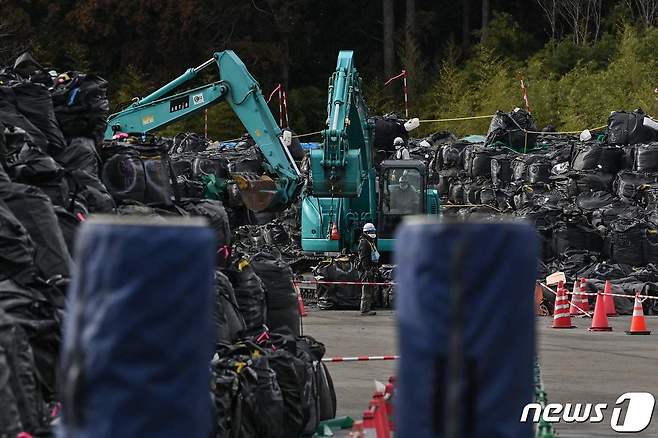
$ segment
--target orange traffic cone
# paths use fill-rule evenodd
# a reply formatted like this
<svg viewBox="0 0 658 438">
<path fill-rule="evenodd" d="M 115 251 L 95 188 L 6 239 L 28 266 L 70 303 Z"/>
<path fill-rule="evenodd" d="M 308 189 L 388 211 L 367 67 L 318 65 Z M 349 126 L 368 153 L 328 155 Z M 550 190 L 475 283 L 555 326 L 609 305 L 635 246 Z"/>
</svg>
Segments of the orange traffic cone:
<svg viewBox="0 0 658 438">
<path fill-rule="evenodd" d="M 552 328 L 575 328 L 576 326 L 571 324 L 571 317 L 569 311 L 569 303 L 567 297 L 566 290 L 562 281 L 558 283 L 555 305 L 554 308 L 554 319 Z"/>
<path fill-rule="evenodd" d="M 364 421 L 360 420 L 354 422 L 352 430 L 347 437 L 352 438 L 364 438 L 363 426 L 363 422 Z"/>
<path fill-rule="evenodd" d="M 611 295 L 612 291 L 612 286 L 610 281 L 606 280 L 604 288 L 604 304 L 606 311 L 607 316 L 611 316 L 615 317 L 618 316 L 615 308 L 614 297 Z"/>
<path fill-rule="evenodd" d="M 587 296 L 583 294 L 585 287 L 584 283 L 586 280 L 584 279 L 574 281 L 574 285 L 572 295 L 570 309 L 570 315 L 573 316 L 581 315 L 586 315 L 589 310 L 589 303 L 587 299 Z"/>
<path fill-rule="evenodd" d="M 385 399 L 384 398 L 384 394 L 380 392 L 375 392 L 370 403 L 371 410 L 374 411 L 374 418 L 377 434 L 377 438 L 390 438 L 390 429 L 389 425 Z"/>
<path fill-rule="evenodd" d="M 296 283 L 294 286 L 296 292 L 297 298 L 298 308 L 300 316 L 303 317 L 307 316 L 307 314 L 301 294 L 299 286 Z"/>
<path fill-rule="evenodd" d="M 395 430 L 394 424 L 393 409 L 393 401 L 394 393 L 395 377 L 391 376 L 388 383 L 386 384 L 385 389 L 384 398 L 386 402 L 386 411 L 389 422 L 389 427 L 391 431 Z"/>
<path fill-rule="evenodd" d="M 331 227 L 330 230 L 330 237 L 329 235 L 330 240 L 340 240 L 340 233 L 338 229 L 337 224 L 334 222 Z"/>
<path fill-rule="evenodd" d="M 632 319 L 630 329 L 625 333 L 631 335 L 650 335 L 651 331 L 648 330 L 643 312 L 642 302 L 640 300 L 638 294 L 636 294 L 635 299 Z"/>
<path fill-rule="evenodd" d="M 363 412 L 362 430 L 361 430 L 364 437 L 375 437 L 379 438 L 376 421 L 375 414 L 372 409 L 369 409 Z"/>
<path fill-rule="evenodd" d="M 588 329 L 591 331 L 612 331 L 612 327 L 610 327 L 607 318 L 604 300 L 604 296 L 599 292 L 597 295 L 597 299 L 595 305 L 594 311 L 594 315 L 591 327 Z"/>
</svg>

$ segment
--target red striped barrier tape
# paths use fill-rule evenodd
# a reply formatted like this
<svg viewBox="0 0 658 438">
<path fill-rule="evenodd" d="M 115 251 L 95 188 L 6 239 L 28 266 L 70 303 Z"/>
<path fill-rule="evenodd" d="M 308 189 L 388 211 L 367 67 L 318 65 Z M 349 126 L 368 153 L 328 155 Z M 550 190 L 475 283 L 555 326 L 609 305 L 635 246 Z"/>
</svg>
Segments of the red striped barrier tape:
<svg viewBox="0 0 658 438">
<path fill-rule="evenodd" d="M 292 283 L 299 284 L 317 284 L 340 285 L 372 285 L 391 286 L 396 284 L 393 282 L 367 282 L 345 281 L 336 281 L 314 280 L 296 280 Z"/>
<path fill-rule="evenodd" d="M 329 362 L 333 363 L 338 362 L 346 362 L 369 361 L 387 361 L 396 360 L 400 357 L 396 355 L 384 355 L 382 356 L 366 356 L 344 357 L 337 357 L 323 358 L 321 362 Z"/>
<path fill-rule="evenodd" d="M 613 296 L 620 297 L 624 297 L 633 299 L 637 296 L 644 299 L 658 299 L 658 296 L 652 296 L 637 294 L 619 294 L 615 293 L 595 292 L 597 293 L 591 292 L 579 292 L 579 294 L 589 296 L 597 296 L 599 293 L 603 295 Z M 557 293 L 544 283 L 540 282 L 538 283 L 544 288 L 555 294 Z M 566 292 L 569 293 L 571 292 Z"/>
</svg>

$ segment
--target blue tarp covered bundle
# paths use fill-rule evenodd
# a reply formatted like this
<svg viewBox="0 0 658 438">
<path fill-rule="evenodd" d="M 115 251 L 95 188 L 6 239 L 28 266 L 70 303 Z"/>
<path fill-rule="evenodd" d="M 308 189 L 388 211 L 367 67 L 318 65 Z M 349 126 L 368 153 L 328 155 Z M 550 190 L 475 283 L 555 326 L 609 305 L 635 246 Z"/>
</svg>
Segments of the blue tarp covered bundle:
<svg viewBox="0 0 658 438">
<path fill-rule="evenodd" d="M 77 267 L 70 290 L 62 358 L 62 375 L 63 427 L 57 432 L 63 437 L 115 438 L 120 437 L 207 437 L 211 426 L 209 384 L 210 380 L 209 363 L 212 352 L 211 323 L 214 240 L 212 231 L 197 220 L 178 221 L 170 223 L 146 224 L 144 219 L 108 219 L 86 222 L 80 231 L 75 259 Z"/>
<path fill-rule="evenodd" d="M 532 423 L 519 423 L 523 407 L 533 400 L 533 378 L 535 347 L 533 294 L 538 258 L 538 244 L 535 230 L 528 225 L 519 223 L 460 223 L 416 222 L 412 220 L 401 227 L 396 236 L 395 258 L 398 265 L 396 299 L 401 361 L 398 368 L 395 408 L 397 438 L 472 438 L 477 437 L 522 438 L 532 436 Z"/>
</svg>

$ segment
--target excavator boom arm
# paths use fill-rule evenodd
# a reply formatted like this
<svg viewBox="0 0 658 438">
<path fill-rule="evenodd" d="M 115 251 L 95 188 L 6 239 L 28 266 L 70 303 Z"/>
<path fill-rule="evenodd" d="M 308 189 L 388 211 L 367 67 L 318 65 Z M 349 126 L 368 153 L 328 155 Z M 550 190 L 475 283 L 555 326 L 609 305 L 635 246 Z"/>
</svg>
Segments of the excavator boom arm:
<svg viewBox="0 0 658 438">
<path fill-rule="evenodd" d="M 268 177 L 255 178 L 251 175 L 234 174 L 246 206 L 255 211 L 283 209 L 293 202 L 300 192 L 302 183 L 298 169 L 290 153 L 283 143 L 282 134 L 264 99 L 259 85 L 236 54 L 231 51 L 216 52 L 212 58 L 195 68 L 188 69 L 185 73 L 144 98 L 137 99 L 126 109 L 110 116 L 105 134 L 106 141 L 112 139 L 115 134 L 121 132 L 143 135 L 163 128 L 221 101 L 226 101 L 259 147 L 266 160 L 268 171 L 276 176 L 274 180 Z M 169 94 L 194 78 L 203 70 L 213 64 L 217 66 L 220 80 L 203 86 L 173 95 Z"/>
</svg>

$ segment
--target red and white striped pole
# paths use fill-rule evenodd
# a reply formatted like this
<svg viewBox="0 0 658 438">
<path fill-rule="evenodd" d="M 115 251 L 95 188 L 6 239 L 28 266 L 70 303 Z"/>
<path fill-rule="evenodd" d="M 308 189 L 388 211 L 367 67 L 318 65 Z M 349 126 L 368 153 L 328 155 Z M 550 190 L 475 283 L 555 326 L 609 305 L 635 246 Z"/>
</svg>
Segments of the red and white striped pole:
<svg viewBox="0 0 658 438">
<path fill-rule="evenodd" d="M 405 112 L 405 117 L 407 118 L 409 117 L 408 106 L 408 96 L 407 79 L 408 75 L 406 69 L 402 69 L 403 77 L 403 90 L 404 94 Z"/>
<path fill-rule="evenodd" d="M 408 74 L 406 70 L 407 69 L 403 69 L 400 74 L 390 78 L 384 83 L 384 86 L 388 86 L 392 82 L 398 79 L 403 78 L 403 88 L 405 107 L 405 117 L 409 118 L 408 113 L 408 91 L 407 82 Z"/>
<path fill-rule="evenodd" d="M 204 135 L 205 139 L 208 139 L 208 111 L 207 107 L 204 111 Z"/>
<path fill-rule="evenodd" d="M 527 88 L 525 84 L 523 75 L 519 72 L 518 78 L 520 81 L 520 86 L 522 93 L 523 99 L 525 103 L 526 108 L 529 114 L 530 112 L 531 114 L 531 108 L 528 100 L 527 89 Z"/>
<path fill-rule="evenodd" d="M 350 362 L 373 361 L 387 361 L 396 360 L 400 357 L 396 355 L 384 355 L 382 356 L 366 356 L 344 357 L 337 357 L 323 358 L 321 362 L 328 362 L 332 363 L 341 362 Z"/>
<path fill-rule="evenodd" d="M 279 110 L 279 126 L 282 127 L 283 125 L 283 121 L 282 92 L 282 88 L 281 84 L 278 84 L 278 90 Z"/>
<path fill-rule="evenodd" d="M 275 94 L 280 90 L 281 84 L 278 84 L 272 92 L 270 93 L 266 102 L 267 103 L 269 104 Z"/>
<path fill-rule="evenodd" d="M 374 282 L 352 281 L 338 281 L 316 280 L 297 280 L 292 283 L 299 284 L 306 284 L 315 285 L 319 284 L 334 285 L 368 285 L 387 286 L 391 286 L 396 284 L 393 282 Z"/>
<path fill-rule="evenodd" d="M 283 111 L 285 123 L 285 127 L 288 128 L 289 126 L 288 114 L 287 99 L 287 93 L 284 89 L 282 92 L 283 98 Z"/>
</svg>

